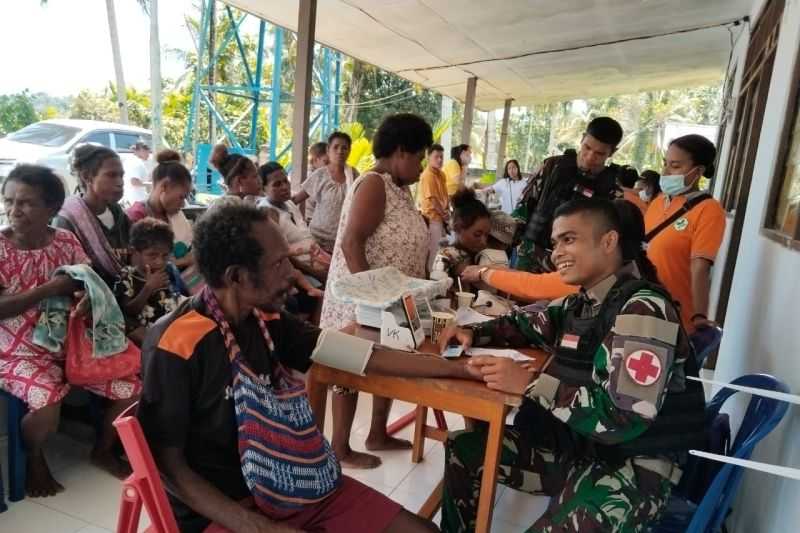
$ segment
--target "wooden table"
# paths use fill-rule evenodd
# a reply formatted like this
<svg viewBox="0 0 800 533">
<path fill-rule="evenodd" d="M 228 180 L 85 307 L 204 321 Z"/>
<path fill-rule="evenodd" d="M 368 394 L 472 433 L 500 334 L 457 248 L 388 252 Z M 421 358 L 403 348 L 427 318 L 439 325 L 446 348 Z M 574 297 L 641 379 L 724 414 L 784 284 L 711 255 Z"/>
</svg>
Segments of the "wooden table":
<svg viewBox="0 0 800 533">
<path fill-rule="evenodd" d="M 490 390 L 482 382 L 456 379 L 405 378 L 378 375 L 360 376 L 314 363 L 310 371 L 308 382 L 308 393 L 320 432 L 324 430 L 328 385 L 338 385 L 385 397 L 406 401 L 418 405 L 413 443 L 412 462 L 421 462 L 426 437 L 444 442 L 447 432 L 427 425 L 427 409 L 432 408 L 455 413 L 471 418 L 487 422 L 489 426 L 477 516 L 476 529 L 478 533 L 489 532 L 496 489 L 497 472 L 506 417 L 509 409 L 521 405 L 521 396 Z M 440 504 L 443 485 L 441 481 L 417 514 L 428 519 L 432 518 Z M 349 326 L 344 332 L 375 341 L 379 336 L 379 331 L 359 326 Z M 535 350 L 526 349 L 521 351 L 533 359 L 537 368 L 543 367 L 548 357 L 546 353 Z M 420 351 L 437 352 L 435 346 L 427 340 Z"/>
</svg>

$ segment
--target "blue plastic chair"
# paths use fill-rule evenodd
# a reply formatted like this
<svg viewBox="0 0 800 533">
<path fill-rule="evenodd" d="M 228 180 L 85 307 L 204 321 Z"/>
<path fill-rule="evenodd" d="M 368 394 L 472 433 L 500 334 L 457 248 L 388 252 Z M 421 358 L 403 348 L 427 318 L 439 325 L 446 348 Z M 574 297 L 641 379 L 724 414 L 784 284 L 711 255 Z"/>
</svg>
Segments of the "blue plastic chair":
<svg viewBox="0 0 800 533">
<path fill-rule="evenodd" d="M 28 412 L 27 404 L 4 390 L 0 390 L 0 399 L 5 398 L 7 407 L 7 418 L 9 485 L 8 501 L 17 502 L 25 499 L 26 479 L 26 455 L 24 442 L 22 437 L 21 424 L 23 418 Z M 102 409 L 100 405 L 100 399 L 91 393 L 89 399 L 89 407 L 96 431 L 101 431 L 102 425 Z M 4 494 L 3 493 L 2 473 L 0 470 L 0 513 L 6 510 Z"/>
<path fill-rule="evenodd" d="M 705 361 L 711 354 L 719 348 L 723 334 L 723 330 L 718 326 L 695 331 L 690 337 L 693 346 L 695 351 L 695 357 L 698 364 L 698 368 L 702 368 Z"/>
<path fill-rule="evenodd" d="M 722 530 L 723 524 L 739 486 L 744 471 L 743 467 L 727 464 L 722 465 L 698 506 L 693 504 L 674 491 L 664 515 L 660 521 L 651 527 L 651 533 L 716 533 Z M 728 456 L 744 459 L 749 459 L 758 443 L 775 428 L 784 416 L 788 408 L 788 402 L 752 395 L 747 409 Z M 789 388 L 782 382 L 772 376 L 764 374 L 743 375 L 730 383 L 780 392 L 789 392 Z M 716 418 L 723 403 L 737 391 L 724 388 L 718 392 L 707 406 L 707 419 L 712 420 Z M 698 467 L 705 459 L 698 459 L 694 464 Z M 688 470 L 684 475 L 691 475 Z"/>
<path fill-rule="evenodd" d="M 26 474 L 25 470 L 26 462 L 24 445 L 21 432 L 21 422 L 27 411 L 27 406 L 23 401 L 0 389 L 0 398 L 5 398 L 7 407 L 8 462 L 9 474 L 9 501 L 16 502 L 25 498 L 25 480 Z M 0 493 L 3 488 L 0 484 Z"/>
</svg>

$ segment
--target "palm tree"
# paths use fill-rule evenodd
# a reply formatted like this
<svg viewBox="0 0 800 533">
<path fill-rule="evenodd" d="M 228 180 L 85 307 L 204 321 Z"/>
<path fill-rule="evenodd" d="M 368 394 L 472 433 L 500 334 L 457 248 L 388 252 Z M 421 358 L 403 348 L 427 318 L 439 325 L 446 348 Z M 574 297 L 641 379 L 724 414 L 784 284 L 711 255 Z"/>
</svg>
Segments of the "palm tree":
<svg viewBox="0 0 800 533">
<path fill-rule="evenodd" d="M 126 95 L 126 87 L 124 77 L 119 39 L 117 27 L 114 0 L 106 0 L 106 4 L 111 44 L 114 61 L 115 74 L 116 78 L 116 92 L 120 114 L 120 121 L 125 124 L 128 124 L 128 111 Z"/>
<path fill-rule="evenodd" d="M 157 0 L 136 0 L 142 9 L 147 13 L 149 1 L 150 22 L 151 89 L 152 115 L 151 121 L 155 148 L 161 144 L 161 87 L 160 51 Z M 118 34 L 114 0 L 106 0 L 106 5 L 116 81 L 116 92 L 121 122 L 127 124 L 129 122 L 125 80 Z M 41 5 L 46 5 L 49 0 L 40 0 Z"/>
<path fill-rule="evenodd" d="M 151 114 L 152 148 L 154 152 L 158 151 L 162 143 L 162 79 L 161 72 L 159 27 L 158 16 L 158 0 L 149 0 L 150 36 L 149 35 L 150 58 L 150 74 L 151 96 L 152 116 Z M 143 0 L 139 0 L 141 5 L 144 7 Z"/>
</svg>

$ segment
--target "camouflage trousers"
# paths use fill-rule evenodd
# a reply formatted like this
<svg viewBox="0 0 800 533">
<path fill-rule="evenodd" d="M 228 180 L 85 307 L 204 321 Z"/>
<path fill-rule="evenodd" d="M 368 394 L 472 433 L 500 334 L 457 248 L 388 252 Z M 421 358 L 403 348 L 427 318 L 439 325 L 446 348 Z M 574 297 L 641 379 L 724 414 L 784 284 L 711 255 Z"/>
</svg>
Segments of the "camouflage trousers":
<svg viewBox="0 0 800 533">
<path fill-rule="evenodd" d="M 505 431 L 498 475 L 499 482 L 513 489 L 552 496 L 545 513 L 526 530 L 531 533 L 581 533 L 598 532 L 631 533 L 645 531 L 666 505 L 672 486 L 669 477 L 674 476 L 677 469 L 671 462 L 657 460 L 650 461 L 661 468 L 651 469 L 643 467 L 638 460 L 629 460 L 614 466 L 590 457 L 579 457 L 568 450 L 564 453 L 544 447 L 531 436 L 510 427 Z M 448 533 L 474 531 L 485 450 L 486 436 L 485 431 L 453 432 L 446 444 L 445 474 L 441 530 Z M 667 465 L 668 472 L 663 471 L 663 465 Z"/>
<path fill-rule="evenodd" d="M 512 268 L 517 270 L 538 274 L 551 272 L 555 271 L 550 258 L 550 251 L 535 245 L 530 239 L 523 239 L 516 249 L 516 261 Z"/>
</svg>

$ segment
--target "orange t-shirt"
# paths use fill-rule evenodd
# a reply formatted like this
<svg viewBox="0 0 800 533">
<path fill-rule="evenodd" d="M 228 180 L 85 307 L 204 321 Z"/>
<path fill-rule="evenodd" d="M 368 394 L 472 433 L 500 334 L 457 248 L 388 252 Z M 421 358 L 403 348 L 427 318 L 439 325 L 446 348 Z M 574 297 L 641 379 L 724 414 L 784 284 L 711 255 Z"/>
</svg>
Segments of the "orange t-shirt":
<svg viewBox="0 0 800 533">
<path fill-rule="evenodd" d="M 497 269 L 488 271 L 485 277 L 488 284 L 496 289 L 509 294 L 510 296 L 532 302 L 543 300 L 552 300 L 563 297 L 578 291 L 579 287 L 569 285 L 563 282 L 560 275 L 556 273 L 535 274 L 522 271 Z"/>
<path fill-rule="evenodd" d="M 648 204 L 642 200 L 636 192 L 630 189 L 623 189 L 623 199 L 633 204 L 638 207 L 644 217 L 648 209 Z"/>
<path fill-rule="evenodd" d="M 429 220 L 443 222 L 442 218 L 433 207 L 433 199 L 438 200 L 439 205 L 447 212 L 449 199 L 446 183 L 446 174 L 439 169 L 428 166 L 421 175 L 418 193 L 419 206 L 421 213 Z"/>
<path fill-rule="evenodd" d="M 654 264 L 661 282 L 680 305 L 682 322 L 689 333 L 694 331 L 690 318 L 695 314 L 693 303 L 691 281 L 691 259 L 702 258 L 714 262 L 722 241 L 726 223 L 725 212 L 717 200 L 709 199 L 702 202 L 660 232 L 648 245 L 648 257 Z M 683 206 L 687 196 L 674 197 L 668 204 L 665 195 L 660 194 L 651 203 L 645 216 L 646 233 L 653 229 Z"/>
</svg>

